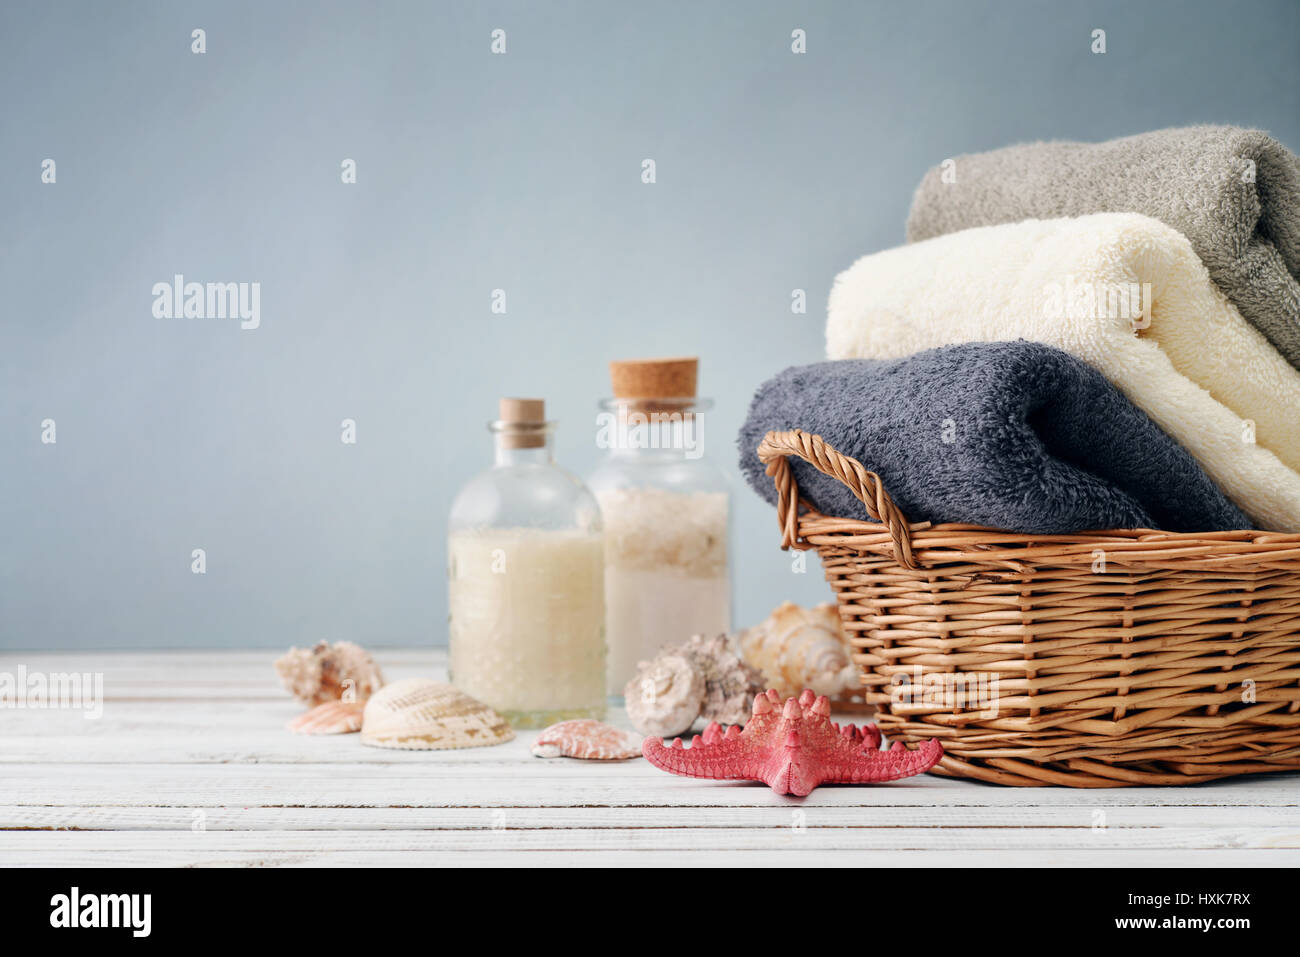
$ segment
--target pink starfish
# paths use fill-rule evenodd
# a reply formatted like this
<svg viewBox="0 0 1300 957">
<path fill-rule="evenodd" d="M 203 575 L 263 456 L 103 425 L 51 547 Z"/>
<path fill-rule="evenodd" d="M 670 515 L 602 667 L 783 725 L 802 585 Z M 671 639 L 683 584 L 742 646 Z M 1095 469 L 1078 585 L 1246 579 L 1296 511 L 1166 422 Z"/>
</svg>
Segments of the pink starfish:
<svg viewBox="0 0 1300 957">
<path fill-rule="evenodd" d="M 770 690 L 755 697 L 751 721 L 743 727 L 734 724 L 724 731 L 716 722 L 709 725 L 702 736 L 696 735 L 687 749 L 677 737 L 668 748 L 659 737 L 646 737 L 641 752 L 653 765 L 671 773 L 698 778 L 756 780 L 766 782 L 776 793 L 805 796 L 821 783 L 862 783 L 890 781 L 922 773 L 937 765 L 944 751 L 935 738 L 910 751 L 899 741 L 888 751 L 878 750 L 882 739 L 876 725 L 839 727 L 829 721 L 829 700 L 806 689 L 799 697 L 786 700 L 782 709 L 778 691 Z"/>
</svg>

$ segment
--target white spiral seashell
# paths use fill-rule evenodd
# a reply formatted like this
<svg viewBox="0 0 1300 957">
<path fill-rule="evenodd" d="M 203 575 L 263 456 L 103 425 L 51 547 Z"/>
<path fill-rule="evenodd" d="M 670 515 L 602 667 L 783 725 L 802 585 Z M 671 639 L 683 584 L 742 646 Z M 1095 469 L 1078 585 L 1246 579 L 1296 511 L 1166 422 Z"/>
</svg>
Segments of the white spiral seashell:
<svg viewBox="0 0 1300 957">
<path fill-rule="evenodd" d="M 703 707 L 706 688 L 704 676 L 689 658 L 682 655 L 668 654 L 639 663 L 637 672 L 624 688 L 625 705 L 629 719 L 635 728 L 643 734 L 664 737 L 674 736 L 689 730 Z"/>
<path fill-rule="evenodd" d="M 764 622 L 738 633 L 736 641 L 746 662 L 759 669 L 768 685 L 784 697 L 795 696 L 807 688 L 819 695 L 834 697 L 859 688 L 858 670 L 850 656 L 852 652 L 835 606 L 824 604 L 808 609 L 786 602 L 776 608 Z"/>
</svg>

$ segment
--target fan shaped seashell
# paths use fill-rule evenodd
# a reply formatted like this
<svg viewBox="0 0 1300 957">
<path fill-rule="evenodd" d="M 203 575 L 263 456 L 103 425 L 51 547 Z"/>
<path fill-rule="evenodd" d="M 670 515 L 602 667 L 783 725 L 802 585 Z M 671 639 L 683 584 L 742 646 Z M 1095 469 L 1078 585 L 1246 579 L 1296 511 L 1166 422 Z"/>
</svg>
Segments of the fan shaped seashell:
<svg viewBox="0 0 1300 957">
<path fill-rule="evenodd" d="M 705 677 L 688 656 L 673 654 L 662 654 L 652 661 L 640 662 L 637 672 L 624 688 L 626 712 L 634 727 L 643 734 L 667 737 L 678 735 L 690 728 L 701 711 L 706 693 Z"/>
<path fill-rule="evenodd" d="M 497 712 L 448 684 L 427 679 L 407 679 L 387 685 L 373 695 L 365 705 L 361 734 L 362 743 L 378 747 L 413 750 L 466 748 L 493 745 L 512 740 L 514 730 Z"/>
<path fill-rule="evenodd" d="M 836 697 L 860 688 L 859 673 L 851 658 L 853 648 L 849 643 L 836 607 L 828 602 L 809 609 L 785 601 L 763 622 L 737 634 L 736 641 L 745 660 L 760 671 L 765 682 L 783 697 L 797 696 L 805 689 L 811 689 L 815 694 Z"/>
<path fill-rule="evenodd" d="M 332 644 L 322 641 L 310 649 L 292 648 L 273 663 L 284 686 L 294 697 L 305 705 L 312 706 L 331 700 L 364 701 L 384 684 L 382 674 L 370 654 L 356 644 L 344 641 Z"/>
<path fill-rule="evenodd" d="M 541 732 L 532 747 L 532 752 L 536 757 L 549 758 L 564 756 L 581 759 L 602 760 L 621 760 L 641 756 L 642 736 L 593 719 L 579 719 L 560 722 L 545 729 Z"/>
<path fill-rule="evenodd" d="M 298 734 L 321 735 L 352 733 L 361 730 L 364 702 L 327 701 L 300 715 L 288 723 L 288 730 Z"/>
</svg>

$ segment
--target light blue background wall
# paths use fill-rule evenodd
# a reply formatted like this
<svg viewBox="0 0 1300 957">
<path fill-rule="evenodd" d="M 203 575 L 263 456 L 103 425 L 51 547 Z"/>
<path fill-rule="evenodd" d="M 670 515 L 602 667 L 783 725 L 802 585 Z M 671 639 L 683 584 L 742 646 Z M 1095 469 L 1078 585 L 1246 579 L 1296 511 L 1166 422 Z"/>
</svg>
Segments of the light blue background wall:
<svg viewBox="0 0 1300 957">
<path fill-rule="evenodd" d="M 1202 121 L 1261 126 L 1300 148 L 1300 6 L 1293 2 L 833 3 L 63 3 L 6 1 L 0 14 L 0 290 L 0 647 L 286 646 L 325 637 L 377 645 L 445 643 L 444 519 L 452 493 L 491 453 L 485 426 L 499 394 L 544 394 L 561 423 L 560 458 L 579 472 L 594 465 L 594 401 L 607 392 L 606 360 L 629 355 L 700 354 L 703 392 L 718 400 L 707 437 L 733 470 L 731 441 L 754 385 L 783 366 L 816 360 L 831 277 L 860 254 L 900 243 L 911 190 L 926 168 L 948 156 L 1034 138 L 1096 139 Z M 792 575 L 770 508 L 738 486 L 737 611 L 747 625 L 784 597 L 810 602 L 828 597 L 817 567 Z M 192 280 L 261 282 L 262 327 L 244 332 L 230 321 L 154 319 L 151 286 L 179 272 Z M 508 54 L 489 53 L 489 32 L 506 29 Z M 507 315 L 489 312 L 491 289 L 507 290 Z M 358 421 L 357 445 L 340 443 L 341 419 Z M 358 161 L 358 184 L 340 184 L 342 159 Z M 792 289 L 808 290 L 808 314 L 791 314 Z M 194 547 L 207 549 L 207 575 L 190 574 Z M 791 29 L 807 30 L 807 54 L 790 53 Z M 42 419 L 57 420 L 57 445 L 40 443 Z M 41 185 L 40 162 L 57 160 L 57 184 Z M 207 54 L 189 52 L 193 28 L 207 30 Z M 640 183 L 641 160 L 656 159 L 658 183 Z M 1107 30 L 1107 53 L 1090 53 L 1090 31 Z"/>
</svg>

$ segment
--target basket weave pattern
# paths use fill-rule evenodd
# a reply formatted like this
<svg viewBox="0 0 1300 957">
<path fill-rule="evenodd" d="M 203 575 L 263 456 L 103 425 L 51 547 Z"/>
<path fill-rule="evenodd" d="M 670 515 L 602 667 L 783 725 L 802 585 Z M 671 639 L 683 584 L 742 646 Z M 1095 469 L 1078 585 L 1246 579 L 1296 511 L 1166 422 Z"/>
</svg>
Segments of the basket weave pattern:
<svg viewBox="0 0 1300 957">
<path fill-rule="evenodd" d="M 1193 783 L 1246 773 L 1300 769 L 1300 535 L 1245 531 L 1197 534 L 1126 530 L 1067 535 L 1012 534 L 971 525 L 908 523 L 875 474 L 815 436 L 798 431 L 768 433 L 757 451 L 778 489 L 783 548 L 817 549 L 863 673 L 864 692 L 886 737 L 913 743 L 936 737 L 946 753 L 936 772 L 1002 784 L 1107 787 Z M 824 516 L 802 501 L 787 457 L 794 455 L 847 484 L 877 523 Z"/>
</svg>

